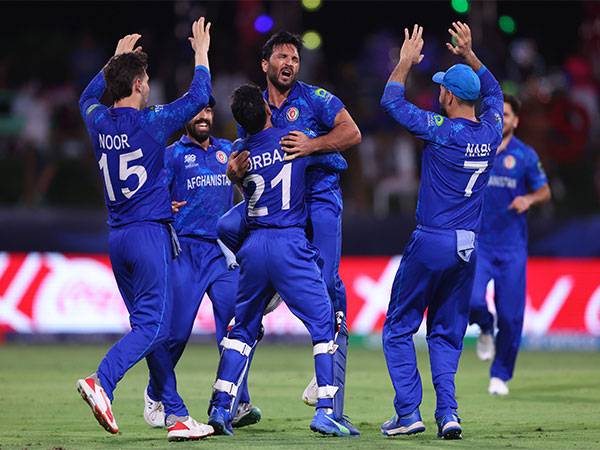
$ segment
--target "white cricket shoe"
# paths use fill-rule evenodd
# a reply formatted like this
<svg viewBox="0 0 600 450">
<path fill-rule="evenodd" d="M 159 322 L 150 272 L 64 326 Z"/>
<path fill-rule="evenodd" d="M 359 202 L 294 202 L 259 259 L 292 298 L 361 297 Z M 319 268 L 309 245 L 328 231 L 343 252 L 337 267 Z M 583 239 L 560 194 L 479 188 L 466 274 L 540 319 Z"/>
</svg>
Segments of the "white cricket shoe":
<svg viewBox="0 0 600 450">
<path fill-rule="evenodd" d="M 154 401 L 148 396 L 147 389 L 145 389 L 144 394 L 144 411 L 143 416 L 146 423 L 152 427 L 157 428 L 161 428 L 165 426 L 165 416 L 164 407 L 161 401 Z"/>
<path fill-rule="evenodd" d="M 318 387 L 317 383 L 316 376 L 313 376 L 311 380 L 305 389 L 302 395 L 302 399 L 306 405 L 313 407 L 317 405 L 318 399 Z"/>
<path fill-rule="evenodd" d="M 506 382 L 496 377 L 492 377 L 489 384 L 488 391 L 489 395 L 494 395 L 505 396 L 509 394 L 509 390 L 508 386 Z"/>
<path fill-rule="evenodd" d="M 479 359 L 483 361 L 492 360 L 495 354 L 495 346 L 493 334 L 481 333 L 477 339 L 476 350 L 477 355 Z"/>
<path fill-rule="evenodd" d="M 90 407 L 99 424 L 108 432 L 114 434 L 118 433 L 119 430 L 111 409 L 111 401 L 94 375 L 78 380 L 76 384 L 77 389 L 83 399 Z"/>
<path fill-rule="evenodd" d="M 180 441 L 197 440 L 211 436 L 214 432 L 214 428 L 209 425 L 199 423 L 189 416 L 184 420 L 177 420 L 168 426 L 168 441 Z"/>
</svg>

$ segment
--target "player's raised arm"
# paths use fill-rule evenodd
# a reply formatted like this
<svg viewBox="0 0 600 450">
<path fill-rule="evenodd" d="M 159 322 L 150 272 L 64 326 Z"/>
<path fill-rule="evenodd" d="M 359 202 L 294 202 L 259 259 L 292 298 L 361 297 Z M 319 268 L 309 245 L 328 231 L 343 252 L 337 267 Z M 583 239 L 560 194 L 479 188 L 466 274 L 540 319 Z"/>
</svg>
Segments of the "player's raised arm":
<svg viewBox="0 0 600 450">
<path fill-rule="evenodd" d="M 471 30 L 467 24 L 460 22 L 453 22 L 452 27 L 447 30 L 455 40 L 455 46 L 450 43 L 445 43 L 448 50 L 455 55 L 463 58 L 465 63 L 473 69 L 477 74 L 480 80 L 481 111 L 480 116 L 481 120 L 491 122 L 498 130 L 500 134 L 502 130 L 503 107 L 504 103 L 501 87 L 490 71 L 486 68 L 473 51 L 472 44 Z"/>
<path fill-rule="evenodd" d="M 104 93 L 106 85 L 102 68 L 84 90 L 79 100 L 80 112 L 85 120 L 98 106 L 101 106 L 100 99 Z M 141 34 L 131 34 L 125 36 L 118 41 L 114 55 L 114 56 L 133 51 L 138 52 L 142 50 L 141 46 L 135 47 L 136 42 L 141 38 Z"/>
<path fill-rule="evenodd" d="M 195 72 L 190 88 L 184 95 L 170 104 L 154 106 L 147 109 L 142 121 L 144 128 L 154 137 L 157 142 L 164 143 L 172 133 L 180 129 L 193 117 L 208 104 L 211 94 L 211 79 L 209 70 L 208 53 L 210 45 L 210 31 L 211 23 L 204 24 L 206 20 L 202 17 L 192 24 L 192 37 L 188 38 L 195 55 Z"/>
<path fill-rule="evenodd" d="M 423 60 L 424 56 L 421 52 L 424 44 L 422 36 L 423 28 L 415 24 L 411 33 L 405 28 L 405 38 L 400 51 L 400 58 L 398 63 L 389 78 L 380 102 L 383 109 L 401 125 L 418 137 L 428 140 L 435 140 L 436 135 L 445 133 L 447 124 L 441 115 L 420 109 L 405 98 L 405 83 L 412 66 L 418 64 Z"/>
</svg>

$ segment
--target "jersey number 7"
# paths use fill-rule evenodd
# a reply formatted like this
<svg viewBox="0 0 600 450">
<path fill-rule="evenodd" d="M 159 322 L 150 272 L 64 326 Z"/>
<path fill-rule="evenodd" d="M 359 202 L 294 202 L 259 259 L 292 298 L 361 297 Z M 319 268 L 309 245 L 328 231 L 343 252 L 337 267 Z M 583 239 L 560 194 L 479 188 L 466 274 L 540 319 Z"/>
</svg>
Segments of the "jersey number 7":
<svg viewBox="0 0 600 450">
<path fill-rule="evenodd" d="M 488 161 L 465 161 L 463 167 L 469 169 L 476 169 L 474 173 L 471 176 L 468 182 L 464 192 L 464 197 L 471 197 L 473 188 L 476 182 L 478 177 L 483 173 L 488 166 Z"/>
</svg>

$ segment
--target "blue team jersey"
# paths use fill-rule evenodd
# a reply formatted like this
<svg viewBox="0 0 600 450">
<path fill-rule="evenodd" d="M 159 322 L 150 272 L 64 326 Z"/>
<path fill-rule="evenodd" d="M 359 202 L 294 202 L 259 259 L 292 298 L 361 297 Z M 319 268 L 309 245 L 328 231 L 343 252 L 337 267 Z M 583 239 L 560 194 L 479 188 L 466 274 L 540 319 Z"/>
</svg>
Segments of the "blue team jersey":
<svg viewBox="0 0 600 450">
<path fill-rule="evenodd" d="M 491 171 L 487 187 L 484 194 L 482 226 L 479 240 L 494 247 L 513 248 L 527 248 L 527 232 L 526 213 L 519 214 L 514 210 L 510 210 L 509 206 L 515 197 L 523 195 L 536 190 L 548 183 L 546 175 L 535 151 L 514 136 L 505 149 L 497 154 L 494 166 Z"/>
<path fill-rule="evenodd" d="M 269 104 L 272 114 L 271 120 L 274 127 L 301 131 L 311 137 L 324 135 L 330 132 L 333 127 L 337 115 L 345 106 L 339 98 L 324 89 L 298 81 L 293 86 L 286 99 L 279 108 Z M 308 172 L 307 188 L 309 194 L 322 192 L 338 185 L 338 173 L 347 169 L 348 165 L 346 161 L 339 152 L 319 153 L 312 157 L 315 164 Z M 268 103 L 268 91 L 264 90 L 263 95 Z M 240 137 L 244 137 L 245 133 L 240 128 Z"/>
<path fill-rule="evenodd" d="M 421 178 L 416 215 L 418 225 L 447 229 L 462 229 L 476 232 L 480 230 L 481 220 L 483 193 L 487 184 L 496 150 L 502 139 L 503 95 L 500 87 L 493 75 L 483 66 L 478 72 L 481 83 L 481 109 L 479 122 L 459 118 L 451 119 L 435 113 L 422 110 L 406 100 L 404 86 L 399 83 L 387 83 L 381 102 L 383 108 L 397 121 L 416 136 L 425 141 L 422 162 Z"/>
<path fill-rule="evenodd" d="M 209 147 L 206 151 L 184 135 L 179 141 L 167 148 L 165 155 L 165 166 L 166 182 L 169 188 L 172 200 L 187 202 L 174 217 L 174 226 L 178 236 L 191 235 L 215 240 L 218 238 L 216 228 L 218 219 L 233 206 L 233 187 L 226 175 L 228 158 L 232 151 L 232 144 L 229 140 L 210 137 Z"/>
<path fill-rule="evenodd" d="M 99 100 L 106 88 L 103 73 L 99 72 L 83 92 L 79 102 L 80 110 L 91 138 L 105 188 L 105 199 L 108 211 L 108 224 L 113 227 L 141 221 L 163 221 L 172 219 L 169 191 L 163 180 L 164 151 L 167 139 L 207 105 L 211 91 L 210 76 L 207 67 L 199 66 L 195 70 L 194 76 L 189 92 L 171 104 L 153 106 L 140 110 L 132 108 L 109 108 L 101 104 Z"/>
<path fill-rule="evenodd" d="M 313 157 L 297 158 L 291 161 L 284 161 L 285 153 L 279 144 L 280 139 L 289 132 L 290 128 L 276 128 L 272 127 L 250 136 L 241 142 L 237 140 L 234 149 L 241 145 L 250 152 L 250 167 L 242 183 L 244 196 L 246 203 L 246 220 L 249 228 L 263 228 L 306 227 L 307 213 L 305 198 L 306 194 L 306 171 L 313 163 Z"/>
</svg>

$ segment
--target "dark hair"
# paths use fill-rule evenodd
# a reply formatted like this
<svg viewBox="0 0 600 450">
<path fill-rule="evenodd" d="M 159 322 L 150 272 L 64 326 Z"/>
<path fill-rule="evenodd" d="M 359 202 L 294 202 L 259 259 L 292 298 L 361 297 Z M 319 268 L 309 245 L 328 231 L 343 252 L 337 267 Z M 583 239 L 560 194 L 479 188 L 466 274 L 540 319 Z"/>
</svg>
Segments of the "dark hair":
<svg viewBox="0 0 600 450">
<path fill-rule="evenodd" d="M 519 99 L 512 95 L 508 94 L 504 94 L 504 102 L 509 104 L 510 105 L 513 112 L 516 116 L 519 116 L 521 108 L 521 102 Z"/>
<path fill-rule="evenodd" d="M 289 44 L 295 46 L 298 52 L 299 56 L 301 51 L 302 45 L 302 40 L 300 36 L 286 31 L 279 31 L 270 37 L 267 41 L 263 46 L 261 55 L 264 60 L 269 60 L 273 52 L 274 47 L 280 45 L 284 45 Z"/>
<path fill-rule="evenodd" d="M 135 79 L 143 76 L 147 68 L 147 54 L 143 52 L 130 52 L 114 56 L 111 58 L 103 70 L 108 92 L 109 92 L 115 102 L 132 94 L 132 87 Z"/>
<path fill-rule="evenodd" d="M 455 96 L 459 104 L 468 105 L 466 106 L 474 107 L 476 103 L 476 101 L 470 100 L 461 99 L 461 98 Z"/>
<path fill-rule="evenodd" d="M 239 87 L 233 92 L 231 99 L 231 109 L 235 119 L 245 130 L 249 134 L 255 134 L 264 129 L 267 117 L 263 95 L 259 87 L 251 84 L 247 84 Z"/>
</svg>

